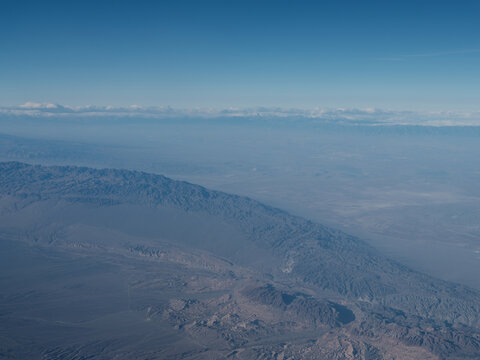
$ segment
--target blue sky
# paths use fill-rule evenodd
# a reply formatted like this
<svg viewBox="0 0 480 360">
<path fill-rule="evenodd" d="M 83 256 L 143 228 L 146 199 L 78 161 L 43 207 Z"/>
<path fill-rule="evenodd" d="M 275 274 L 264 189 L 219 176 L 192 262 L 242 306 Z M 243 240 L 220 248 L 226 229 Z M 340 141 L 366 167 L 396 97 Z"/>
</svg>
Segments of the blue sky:
<svg viewBox="0 0 480 360">
<path fill-rule="evenodd" d="M 321 107 L 370 107 L 412 110 L 480 110 L 480 1 L 474 1 L 226 1 L 40 1 L 0 0 L 0 106 L 17 105 L 29 101 L 79 105 L 89 104 L 123 106 L 131 104 L 184 107 L 229 107 L 274 106 L 308 108 Z"/>
</svg>

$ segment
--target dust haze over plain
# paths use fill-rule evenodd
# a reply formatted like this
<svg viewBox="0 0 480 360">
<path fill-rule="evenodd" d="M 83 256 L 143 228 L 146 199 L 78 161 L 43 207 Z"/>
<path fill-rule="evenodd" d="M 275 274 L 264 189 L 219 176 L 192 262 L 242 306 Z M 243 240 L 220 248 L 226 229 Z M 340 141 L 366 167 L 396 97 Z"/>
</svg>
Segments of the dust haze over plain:
<svg viewBox="0 0 480 360">
<path fill-rule="evenodd" d="M 475 358 L 480 351 L 479 314 L 480 291 L 475 290 L 476 277 L 461 277 L 471 288 L 438 279 L 475 270 L 475 251 L 456 252 L 458 234 L 466 235 L 467 223 L 476 210 L 470 196 L 462 196 L 458 189 L 470 189 L 468 181 L 452 186 L 453 176 L 418 161 L 418 151 L 430 166 L 446 143 L 465 152 L 453 154 L 449 165 L 467 181 L 479 176 L 458 165 L 458 157 L 477 147 L 475 129 L 346 127 L 341 125 L 310 127 L 256 125 L 214 124 L 196 119 L 142 125 L 149 133 L 135 133 L 138 122 L 123 124 L 125 137 L 111 137 L 111 123 L 89 127 L 82 119 L 69 139 L 1 135 L 2 160 L 17 160 L 0 163 L 1 252 L 2 288 L 0 355 L 12 359 L 97 357 L 102 358 L 146 359 L 261 358 L 340 359 L 352 353 L 357 359 Z M 263 199 L 263 203 L 150 173 L 119 169 L 142 169 L 200 183 Z M 455 211 L 458 233 L 446 238 L 448 211 Z M 280 204 L 290 212 L 323 219 L 320 225 L 270 206 Z M 438 259 L 443 246 L 448 254 L 449 274 Z M 368 161 L 362 162 L 363 151 L 379 152 L 379 147 L 387 156 L 374 157 L 367 152 Z M 398 161 L 407 162 L 416 174 L 398 168 Z M 418 140 L 413 148 L 404 148 L 405 137 Z M 393 172 L 382 185 L 385 167 Z M 475 240 L 460 248 L 475 250 Z M 389 258 L 411 262 L 409 268 Z M 297 187 L 322 190 L 301 193 Z M 406 188 L 414 178 L 416 191 Z M 381 249 L 379 253 L 362 239 Z M 362 232 L 361 239 L 349 235 Z M 45 164 L 35 166 L 17 161 Z M 445 227 L 435 231 L 441 221 Z M 126 144 L 126 138 L 138 140 Z"/>
<path fill-rule="evenodd" d="M 476 159 L 480 149 L 476 116 L 390 112 L 353 110 L 335 110 L 315 115 L 298 111 L 293 115 L 279 109 L 257 109 L 244 112 L 229 110 L 233 115 L 214 112 L 189 115 L 172 109 L 145 117 L 140 110 L 110 109 L 93 115 L 77 109 L 79 118 L 70 114 L 56 114 L 56 109 L 44 109 L 38 104 L 41 112 L 34 116 L 25 114 L 28 108 L 16 108 L 21 114 L 8 114 L 2 121 L 2 128 L 18 137 L 2 137 L 2 159 L 52 164 L 76 164 L 84 166 L 125 168 L 153 172 L 203 185 L 215 189 L 248 196 L 319 222 L 328 224 L 360 236 L 395 259 L 435 276 L 480 288 L 476 272 L 480 266 L 479 219 L 480 205 L 477 185 L 480 175 Z M 463 126 L 451 126 L 452 122 L 463 123 Z"/>
</svg>

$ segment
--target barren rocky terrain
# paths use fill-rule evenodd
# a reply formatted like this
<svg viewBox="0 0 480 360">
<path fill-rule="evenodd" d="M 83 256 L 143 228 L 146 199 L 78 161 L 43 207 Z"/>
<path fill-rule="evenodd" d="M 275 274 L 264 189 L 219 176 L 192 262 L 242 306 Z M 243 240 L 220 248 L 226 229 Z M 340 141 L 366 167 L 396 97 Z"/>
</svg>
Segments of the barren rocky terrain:
<svg viewBox="0 0 480 360">
<path fill-rule="evenodd" d="M 246 198 L 210 190 L 196 185 L 142 172 L 74 167 L 36 166 L 15 162 L 0 163 L 0 358 L 10 359 L 303 359 L 478 359 L 480 355 L 480 293 L 465 286 L 439 280 L 415 271 L 385 257 L 361 240 L 340 231 L 323 226 Z"/>
</svg>

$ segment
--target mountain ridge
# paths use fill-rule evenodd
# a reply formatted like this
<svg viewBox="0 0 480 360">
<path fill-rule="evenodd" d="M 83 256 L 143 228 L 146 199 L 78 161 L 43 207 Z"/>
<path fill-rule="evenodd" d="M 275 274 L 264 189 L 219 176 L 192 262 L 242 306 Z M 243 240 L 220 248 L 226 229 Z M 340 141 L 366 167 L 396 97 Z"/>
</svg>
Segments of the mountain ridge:
<svg viewBox="0 0 480 360">
<path fill-rule="evenodd" d="M 105 205 L 127 200 L 140 205 L 181 207 L 184 212 L 203 212 L 239 223 L 242 232 L 246 233 L 250 240 L 262 247 L 272 248 L 274 253 L 279 253 L 283 258 L 284 271 L 276 271 L 276 275 L 289 274 L 289 267 L 292 274 L 302 277 L 302 281 L 316 285 L 325 290 L 332 290 L 342 295 L 369 301 L 386 296 L 384 304 L 391 306 L 422 295 L 418 292 L 407 295 L 403 294 L 397 300 L 399 284 L 394 285 L 387 279 L 381 279 L 381 273 L 372 278 L 361 279 L 361 272 L 376 271 L 376 267 L 381 266 L 391 274 L 404 274 L 408 277 L 412 276 L 418 281 L 422 282 L 422 288 L 428 287 L 433 278 L 407 268 L 384 257 L 364 242 L 340 231 L 333 230 L 275 208 L 269 207 L 249 198 L 211 190 L 186 182 L 173 180 L 164 176 L 126 170 L 104 169 L 94 169 L 83 167 L 50 166 L 46 167 L 16 162 L 0 162 L 0 193 L 42 200 L 61 198 L 70 201 L 92 202 Z M 460 292 L 467 306 L 470 297 L 473 312 L 480 312 L 479 305 L 475 306 L 475 299 L 480 299 L 479 293 L 464 286 L 434 279 L 435 284 L 444 292 Z M 334 278 L 328 273 L 332 267 L 336 269 L 349 268 L 350 272 L 344 273 L 337 272 Z M 323 252 L 337 255 L 328 258 L 328 264 L 322 256 Z M 478 322 L 478 314 L 473 321 L 461 321 L 472 324 Z M 435 306 L 435 302 L 432 298 L 427 306 Z M 416 285 L 408 282 L 409 288 Z M 456 320 L 450 317 L 448 321 Z"/>
<path fill-rule="evenodd" d="M 13 162 L 2 162 L 0 169 L 0 235 L 46 248 L 58 249 L 77 256 L 89 256 L 116 262 L 145 259 L 150 263 L 194 273 L 191 278 L 172 280 L 173 288 L 185 297 L 163 301 L 163 305 L 146 303 L 138 306 L 153 319 L 163 319 L 176 329 L 196 338 L 205 331 L 213 337 L 225 337 L 233 348 L 252 342 L 252 337 L 279 336 L 289 329 L 313 329 L 321 335 L 328 327 L 338 336 L 347 336 L 349 346 L 357 347 L 359 352 L 381 359 L 386 339 L 395 339 L 404 345 L 422 349 L 442 358 L 475 358 L 480 352 L 480 293 L 465 286 L 436 279 L 408 268 L 385 257 L 360 239 L 244 197 L 207 189 L 197 185 L 170 179 L 164 176 L 135 171 L 65 166 L 44 166 Z M 322 348 L 312 344 L 292 349 L 295 353 L 306 346 L 321 354 Z M 263 318 L 245 322 L 253 313 L 266 314 Z M 147 288 L 154 286 L 149 280 L 141 280 Z M 206 302 L 204 296 L 215 296 Z"/>
</svg>

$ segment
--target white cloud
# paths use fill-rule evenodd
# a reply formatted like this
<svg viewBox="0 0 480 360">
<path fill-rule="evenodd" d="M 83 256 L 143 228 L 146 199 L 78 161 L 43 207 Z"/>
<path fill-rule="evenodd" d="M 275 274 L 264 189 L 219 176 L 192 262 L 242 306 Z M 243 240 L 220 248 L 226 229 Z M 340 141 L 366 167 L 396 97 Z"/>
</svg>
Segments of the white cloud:
<svg viewBox="0 0 480 360">
<path fill-rule="evenodd" d="M 19 108 L 26 109 L 56 109 L 58 106 L 56 104 L 48 103 L 42 103 L 30 102 L 26 102 L 26 103 L 19 106 Z"/>
<path fill-rule="evenodd" d="M 250 108 L 192 108 L 188 109 L 172 108 L 168 106 L 158 107 L 146 107 L 137 105 L 123 106 L 95 106 L 91 105 L 79 106 L 73 106 L 45 103 L 28 102 L 18 106 L 0 107 L 0 115 L 36 117 L 76 118 L 109 117 L 121 118 L 125 117 L 136 118 L 191 118 L 208 119 L 235 118 L 282 119 L 288 121 L 303 121 L 307 120 L 316 123 L 326 123 L 375 126 L 382 125 L 450 126 L 480 126 L 480 112 L 431 112 L 397 111 L 369 108 L 361 109 L 335 108 L 331 109 L 325 108 L 304 109 L 286 108 L 268 108 L 264 107 Z"/>
</svg>

